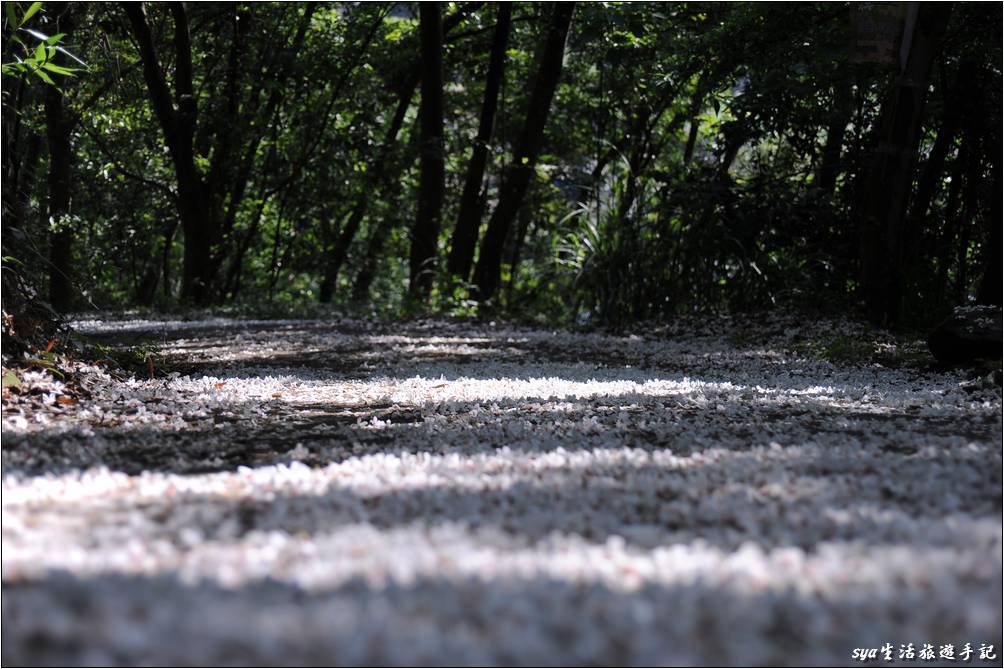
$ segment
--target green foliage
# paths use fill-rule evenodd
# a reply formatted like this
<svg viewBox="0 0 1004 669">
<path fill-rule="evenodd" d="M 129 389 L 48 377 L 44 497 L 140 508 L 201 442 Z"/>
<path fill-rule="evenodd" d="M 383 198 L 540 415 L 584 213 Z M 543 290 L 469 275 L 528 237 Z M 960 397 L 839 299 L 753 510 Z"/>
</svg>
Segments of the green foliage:
<svg viewBox="0 0 1004 669">
<path fill-rule="evenodd" d="M 860 224 L 853 213 L 891 73 L 884 65 L 857 60 L 850 10 L 846 3 L 580 3 L 550 117 L 546 142 L 527 201 L 525 224 L 504 240 L 502 290 L 490 307 L 493 312 L 535 321 L 614 325 L 692 312 L 754 309 L 787 304 L 852 308 L 859 299 Z M 319 4 L 296 43 L 307 5 L 292 3 L 188 4 L 196 116 L 192 152 L 212 227 L 213 301 L 244 313 L 309 313 L 348 218 L 360 202 L 366 209 L 337 277 L 332 308 L 380 314 L 431 310 L 460 317 L 488 314 L 469 285 L 442 275 L 428 306 L 407 302 L 409 231 L 417 200 L 417 93 L 412 98 L 399 133 L 383 154 L 384 136 L 413 76 L 418 50 L 414 7 L 406 3 Z M 20 120 L 17 156 L 27 159 L 32 141 L 42 148 L 36 165 L 12 169 L 25 183 L 4 183 L 5 193 L 23 192 L 25 236 L 35 244 L 30 270 L 44 275 L 47 240 L 60 229 L 72 230 L 82 306 L 177 308 L 186 249 L 174 160 L 154 110 L 130 23 L 117 5 L 89 4 L 78 7 L 72 55 L 42 3 L 5 3 L 4 106 Z M 974 69 L 971 100 L 963 113 L 937 176 L 929 208 L 916 216 L 906 299 L 917 313 L 971 299 L 991 262 L 999 171 L 1000 122 L 1000 8 L 960 5 L 953 15 L 924 117 L 915 192 L 952 108 L 952 94 L 966 67 Z M 442 215 L 440 248 L 445 258 L 481 109 L 495 10 L 490 4 L 453 3 L 446 14 L 461 13 L 445 42 L 447 199 Z M 483 192 L 486 222 L 503 188 L 528 104 L 548 10 L 542 2 L 516 4 L 506 70 Z M 51 222 L 46 219 L 44 95 L 22 89 L 31 80 L 61 85 L 73 124 L 73 215 Z M 150 2 L 145 6 L 161 70 L 173 85 L 177 67 L 171 6 Z M 365 268 L 377 268 L 361 304 L 351 296 Z M 63 84 L 83 68 L 89 62 L 88 75 Z"/>
<path fill-rule="evenodd" d="M 51 74 L 73 77 L 81 68 L 68 67 L 55 63 L 58 53 L 64 54 L 81 65 L 86 67 L 84 63 L 61 45 L 66 33 L 58 33 L 51 36 L 24 26 L 28 21 L 43 8 L 43 2 L 35 2 L 28 6 L 18 18 L 16 4 L 8 1 L 5 5 L 4 25 L 6 53 L 12 53 L 15 60 L 2 64 L 2 74 L 18 78 L 35 76 L 48 85 L 57 86 Z M 36 40 L 35 46 L 21 39 L 20 32 Z"/>
</svg>

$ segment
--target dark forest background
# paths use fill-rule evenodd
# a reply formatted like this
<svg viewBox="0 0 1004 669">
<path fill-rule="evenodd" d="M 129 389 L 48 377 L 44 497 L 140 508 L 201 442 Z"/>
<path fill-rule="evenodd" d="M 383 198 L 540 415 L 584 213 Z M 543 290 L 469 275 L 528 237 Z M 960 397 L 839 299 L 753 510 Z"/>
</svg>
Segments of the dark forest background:
<svg viewBox="0 0 1004 669">
<path fill-rule="evenodd" d="M 691 312 L 748 310 L 774 306 L 859 313 L 881 326 L 929 326 L 960 304 L 1001 303 L 1001 3 L 157 3 L 7 3 L 3 23 L 3 287 L 5 336 L 69 311 L 134 307 L 292 309 L 317 302 L 375 314 L 497 314 L 543 322 L 618 326 Z"/>
</svg>

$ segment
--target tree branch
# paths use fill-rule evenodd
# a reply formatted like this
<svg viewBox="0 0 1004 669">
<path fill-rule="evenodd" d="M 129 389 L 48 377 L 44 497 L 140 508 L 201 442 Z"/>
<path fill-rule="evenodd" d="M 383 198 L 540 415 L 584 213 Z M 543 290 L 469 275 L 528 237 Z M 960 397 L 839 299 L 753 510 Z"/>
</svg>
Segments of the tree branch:
<svg viewBox="0 0 1004 669">
<path fill-rule="evenodd" d="M 79 126 L 83 131 L 98 147 L 105 156 L 112 161 L 116 170 L 124 176 L 139 183 L 149 186 L 164 193 L 174 202 L 178 195 L 166 185 L 162 183 L 149 179 L 125 167 L 120 159 L 114 154 L 110 148 L 101 138 L 99 133 L 96 133 L 84 123 L 80 123 Z"/>
</svg>

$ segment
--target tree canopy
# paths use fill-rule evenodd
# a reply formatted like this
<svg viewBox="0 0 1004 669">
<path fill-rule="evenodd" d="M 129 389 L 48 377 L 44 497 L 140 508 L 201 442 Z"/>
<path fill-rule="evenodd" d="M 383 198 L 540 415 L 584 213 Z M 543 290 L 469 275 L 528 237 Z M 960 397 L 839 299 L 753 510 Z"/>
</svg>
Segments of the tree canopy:
<svg viewBox="0 0 1004 669">
<path fill-rule="evenodd" d="M 5 3 L 3 82 L 3 238 L 5 311 L 40 302 L 58 311 L 132 306 L 303 305 L 316 301 L 377 312 L 503 313 L 532 320 L 618 324 L 697 311 L 743 310 L 777 304 L 863 309 L 878 325 L 927 322 L 967 302 L 1000 304 L 1001 8 L 998 4 L 702 3 L 124 3 Z"/>
</svg>

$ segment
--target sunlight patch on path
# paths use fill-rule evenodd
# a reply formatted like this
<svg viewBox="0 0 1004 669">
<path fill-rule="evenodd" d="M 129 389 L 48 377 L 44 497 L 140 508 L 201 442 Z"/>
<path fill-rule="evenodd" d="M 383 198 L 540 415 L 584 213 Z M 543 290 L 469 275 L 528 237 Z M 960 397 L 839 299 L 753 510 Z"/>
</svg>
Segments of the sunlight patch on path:
<svg viewBox="0 0 1004 669">
<path fill-rule="evenodd" d="M 797 355 L 783 338 L 754 331 L 750 347 L 735 346 L 717 331 L 660 337 L 585 335 L 425 322 L 369 333 L 362 323 L 210 321 L 87 323 L 93 334 L 151 336 L 186 372 L 152 380 L 117 381 L 100 368 L 83 369 L 91 396 L 78 404 L 60 404 L 61 383 L 41 374 L 25 375 L 31 392 L 3 411 L 4 642 L 56 635 L 55 649 L 81 644 L 96 660 L 140 657 L 185 664 L 185 647 L 201 643 L 199 658 L 218 661 L 236 646 L 250 665 L 286 662 L 303 648 L 323 649 L 321 664 L 443 663 L 447 658 L 511 664 L 595 660 L 613 664 L 776 663 L 779 642 L 789 662 L 842 664 L 864 642 L 994 642 L 1001 627 L 1001 400 L 957 375 L 824 362 Z M 185 640 L 169 647 L 160 638 Z"/>
</svg>

